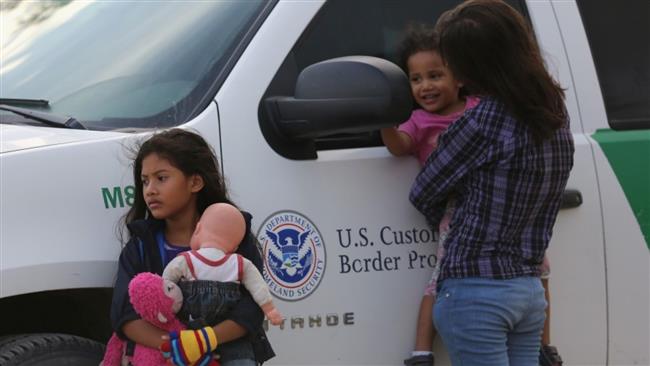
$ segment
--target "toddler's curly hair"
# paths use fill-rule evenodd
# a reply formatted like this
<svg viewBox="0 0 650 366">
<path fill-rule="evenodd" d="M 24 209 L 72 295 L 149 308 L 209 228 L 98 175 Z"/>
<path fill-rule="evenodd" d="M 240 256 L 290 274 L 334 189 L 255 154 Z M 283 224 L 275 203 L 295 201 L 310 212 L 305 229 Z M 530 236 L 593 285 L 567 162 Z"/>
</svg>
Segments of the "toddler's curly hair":
<svg viewBox="0 0 650 366">
<path fill-rule="evenodd" d="M 429 25 L 422 23 L 409 23 L 406 28 L 400 45 L 398 51 L 400 65 L 408 74 L 408 59 L 413 55 L 419 52 L 426 51 L 432 51 L 439 52 L 439 39 L 437 31 L 434 29 L 433 25 Z"/>
</svg>

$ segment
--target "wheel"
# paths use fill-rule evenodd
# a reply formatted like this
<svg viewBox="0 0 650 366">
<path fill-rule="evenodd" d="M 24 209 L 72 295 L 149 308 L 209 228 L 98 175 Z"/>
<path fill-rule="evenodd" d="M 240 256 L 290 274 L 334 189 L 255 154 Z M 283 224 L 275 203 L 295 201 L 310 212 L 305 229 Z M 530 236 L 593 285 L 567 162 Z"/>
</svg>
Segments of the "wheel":
<svg viewBox="0 0 650 366">
<path fill-rule="evenodd" d="M 88 365 L 97 366 L 103 358 L 104 346 L 95 341 L 76 336 L 63 334 L 32 334 L 30 335 L 17 335 L 10 339 L 5 337 L 0 345 L 0 365 L 7 366 L 84 366 Z"/>
<path fill-rule="evenodd" d="M 27 336 L 29 336 L 29 334 L 21 334 L 17 335 L 13 335 L 1 336 L 0 339 L 0 349 L 4 348 L 4 346 L 10 343 L 14 342 L 19 339 L 21 339 Z"/>
</svg>

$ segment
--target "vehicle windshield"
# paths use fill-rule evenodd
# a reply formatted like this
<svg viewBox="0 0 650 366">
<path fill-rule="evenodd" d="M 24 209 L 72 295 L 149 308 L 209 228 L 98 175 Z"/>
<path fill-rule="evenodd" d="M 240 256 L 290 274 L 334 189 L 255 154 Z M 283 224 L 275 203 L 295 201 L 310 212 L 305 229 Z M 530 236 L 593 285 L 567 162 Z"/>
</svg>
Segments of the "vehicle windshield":
<svg viewBox="0 0 650 366">
<path fill-rule="evenodd" d="M 236 48 L 263 8 L 264 0 L 229 1 L 131 1 L 41 0 L 1 2 L 0 7 L 0 82 L 0 98 L 39 99 L 49 100 L 49 106 L 32 106 L 28 108 L 74 117 L 90 129 L 147 128 L 173 126 L 187 121 L 210 102 L 205 93 L 216 92 L 214 84 Z M 10 120 L 8 112 L 2 112 L 3 121 Z"/>
</svg>

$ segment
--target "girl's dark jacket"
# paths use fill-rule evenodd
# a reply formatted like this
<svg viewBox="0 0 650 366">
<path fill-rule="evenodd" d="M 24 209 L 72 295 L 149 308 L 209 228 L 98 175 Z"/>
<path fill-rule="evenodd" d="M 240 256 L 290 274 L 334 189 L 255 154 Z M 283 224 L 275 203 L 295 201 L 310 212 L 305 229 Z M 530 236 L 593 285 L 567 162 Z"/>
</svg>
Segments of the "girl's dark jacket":
<svg viewBox="0 0 650 366">
<path fill-rule="evenodd" d="M 128 226 L 131 237 L 120 254 L 118 271 L 113 293 L 111 308 L 111 321 L 113 329 L 119 337 L 128 341 L 121 329 L 126 322 L 140 318 L 131 305 L 128 293 L 128 284 L 135 275 L 142 272 L 151 272 L 161 275 L 164 269 L 155 234 L 164 228 L 164 221 L 150 219 L 133 221 Z M 247 330 L 247 334 L 253 345 L 257 362 L 262 363 L 275 355 L 262 327 L 263 313 L 243 286 L 241 286 L 242 297 L 239 303 L 229 314 L 228 319 L 237 323 Z M 251 216 L 248 212 L 242 212 L 246 222 L 246 234 L 239 247 L 237 252 L 250 260 L 261 272 L 263 264 L 256 238 L 250 230 Z M 133 350 L 133 343 L 127 348 Z"/>
</svg>

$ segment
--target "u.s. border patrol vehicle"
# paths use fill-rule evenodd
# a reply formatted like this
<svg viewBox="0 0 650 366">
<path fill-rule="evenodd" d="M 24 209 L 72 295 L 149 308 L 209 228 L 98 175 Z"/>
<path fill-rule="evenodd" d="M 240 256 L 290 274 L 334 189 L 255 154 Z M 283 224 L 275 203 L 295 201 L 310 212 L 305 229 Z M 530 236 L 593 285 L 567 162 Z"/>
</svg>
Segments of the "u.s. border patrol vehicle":
<svg viewBox="0 0 650 366">
<path fill-rule="evenodd" d="M 393 63 L 400 34 L 409 20 L 431 22 L 459 1 L 410 0 L 300 1 L 251 1 L 157 2 L 20 1 L 2 3 L 0 193 L 0 365 L 97 364 L 109 333 L 108 310 L 119 250 L 118 220 L 134 199 L 128 149 L 157 130 L 174 126 L 199 131 L 215 149 L 235 202 L 255 216 L 253 224 L 266 262 L 265 277 L 287 321 L 267 331 L 277 354 L 270 365 L 399 365 L 413 346 L 418 302 L 435 263 L 436 236 L 408 201 L 408 190 L 419 168 L 415 158 L 393 158 L 381 144 L 376 129 L 403 121 L 412 107 L 406 78 Z M 643 0 L 622 2 L 529 0 L 509 2 L 530 21 L 550 69 L 564 87 L 576 146 L 575 163 L 548 253 L 551 260 L 552 341 L 568 365 L 649 365 L 650 120 L 649 3 Z M 440 340 L 434 341 L 439 365 L 449 364 Z"/>
</svg>

